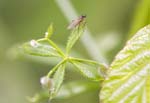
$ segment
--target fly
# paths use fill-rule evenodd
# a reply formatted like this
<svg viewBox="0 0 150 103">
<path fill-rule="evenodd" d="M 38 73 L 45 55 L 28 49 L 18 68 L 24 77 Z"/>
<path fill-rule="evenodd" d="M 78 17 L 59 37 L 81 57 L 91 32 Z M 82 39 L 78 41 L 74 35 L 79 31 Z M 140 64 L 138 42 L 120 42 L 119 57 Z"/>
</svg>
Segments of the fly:
<svg viewBox="0 0 150 103">
<path fill-rule="evenodd" d="M 66 28 L 68 29 L 72 29 L 79 25 L 80 25 L 81 22 L 85 20 L 84 19 L 87 17 L 85 15 L 81 15 L 81 16 L 74 20 L 72 20 L 72 21 L 68 27 Z"/>
</svg>

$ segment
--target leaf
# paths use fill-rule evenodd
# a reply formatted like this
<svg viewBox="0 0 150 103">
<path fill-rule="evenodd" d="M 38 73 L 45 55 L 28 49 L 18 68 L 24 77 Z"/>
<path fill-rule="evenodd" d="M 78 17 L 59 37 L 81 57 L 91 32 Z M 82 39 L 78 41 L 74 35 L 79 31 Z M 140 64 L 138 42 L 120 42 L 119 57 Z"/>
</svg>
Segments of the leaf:
<svg viewBox="0 0 150 103">
<path fill-rule="evenodd" d="M 40 91 L 39 93 L 37 93 L 32 97 L 27 97 L 28 101 L 32 103 L 42 103 L 40 102 L 45 101 L 49 99 L 49 91 L 45 90 Z"/>
<path fill-rule="evenodd" d="M 93 63 L 91 63 L 83 61 L 74 61 L 76 60 L 72 61 L 72 63 L 78 70 L 78 72 L 79 70 L 81 74 L 88 78 L 92 80 L 97 81 L 104 79 L 105 75 L 104 71 L 102 71 L 106 68 L 102 65 Z"/>
<path fill-rule="evenodd" d="M 80 25 L 73 29 L 73 30 L 70 36 L 69 37 L 67 44 L 66 50 L 68 54 L 69 53 L 71 49 L 78 39 L 80 38 L 84 31 L 85 26 L 85 22 L 81 23 Z"/>
<path fill-rule="evenodd" d="M 65 65 L 67 64 L 63 64 L 59 66 L 56 72 L 53 77 L 53 87 L 50 91 L 50 99 L 54 98 L 57 94 L 57 93 L 59 90 L 63 81 L 64 77 L 65 69 Z"/>
<path fill-rule="evenodd" d="M 132 39 L 127 42 L 127 44 L 121 52 L 117 55 L 115 59 L 111 65 L 109 70 L 108 73 L 108 78 L 105 80 L 104 81 L 103 86 L 100 93 L 100 103 L 150 103 L 150 25 L 149 25 L 140 30 Z"/>
<path fill-rule="evenodd" d="M 60 89 L 56 97 L 56 98 L 63 99 L 61 98 L 65 99 L 63 98 L 69 98 L 73 96 L 74 96 L 87 92 L 97 90 L 99 89 L 99 83 L 95 82 L 83 81 L 72 81 L 74 82 L 70 82 L 63 85 Z"/>
<path fill-rule="evenodd" d="M 48 28 L 47 32 L 45 34 L 45 38 L 50 38 L 53 33 L 53 24 L 51 24 Z"/>
<path fill-rule="evenodd" d="M 55 57 L 59 56 L 59 55 L 56 50 L 56 49 L 49 45 L 36 42 L 36 41 L 33 40 L 29 42 L 24 44 L 22 47 L 25 52 L 26 53 L 27 53 L 31 55 L 39 56 L 48 57 Z"/>
</svg>

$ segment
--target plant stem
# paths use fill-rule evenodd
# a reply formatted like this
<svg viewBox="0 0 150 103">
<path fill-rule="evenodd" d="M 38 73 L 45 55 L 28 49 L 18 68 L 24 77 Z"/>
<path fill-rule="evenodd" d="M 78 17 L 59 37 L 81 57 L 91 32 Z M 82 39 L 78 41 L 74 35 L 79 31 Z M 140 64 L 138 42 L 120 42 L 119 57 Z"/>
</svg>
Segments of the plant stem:
<svg viewBox="0 0 150 103">
<path fill-rule="evenodd" d="M 70 57 L 70 60 L 80 61 L 83 62 L 87 62 L 95 64 L 100 64 L 98 62 L 89 60 L 83 59 L 78 58 Z"/>
<path fill-rule="evenodd" d="M 97 64 L 106 68 L 107 69 L 108 69 L 108 65 L 99 63 L 99 62 L 94 61 L 90 60 L 77 58 L 71 57 L 68 59 L 77 61 L 81 62 L 85 62 L 95 64 Z"/>
<path fill-rule="evenodd" d="M 50 77 L 58 68 L 58 67 L 67 61 L 67 59 L 63 59 L 63 60 L 56 65 L 56 66 L 51 69 L 47 75 L 47 77 Z"/>
<path fill-rule="evenodd" d="M 56 48 L 56 49 L 64 59 L 66 56 L 65 55 L 59 47 L 51 40 L 46 38 L 46 39 L 49 43 L 50 44 L 55 48 Z"/>
<path fill-rule="evenodd" d="M 46 38 L 40 38 L 42 39 L 38 39 L 37 42 L 41 42 L 46 40 Z"/>
</svg>

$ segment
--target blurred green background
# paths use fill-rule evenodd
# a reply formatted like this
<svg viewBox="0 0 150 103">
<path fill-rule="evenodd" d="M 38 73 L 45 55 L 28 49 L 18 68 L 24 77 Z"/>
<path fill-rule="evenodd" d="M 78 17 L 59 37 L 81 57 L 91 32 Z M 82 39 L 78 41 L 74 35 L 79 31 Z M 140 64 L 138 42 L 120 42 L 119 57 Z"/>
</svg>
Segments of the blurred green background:
<svg viewBox="0 0 150 103">
<path fill-rule="evenodd" d="M 17 45 L 21 45 L 21 43 L 34 39 L 41 38 L 44 34 L 48 26 L 52 21 L 54 25 L 54 34 L 52 40 L 59 44 L 62 48 L 66 45 L 67 38 L 70 32 L 66 29 L 69 23 L 60 9 L 57 3 L 53 0 L 0 0 L 0 103 L 28 103 L 26 97 L 31 96 L 35 93 L 41 89 L 39 81 L 40 77 L 46 74 L 52 66 L 56 63 L 54 59 L 48 60 L 49 59 L 26 57 L 17 54 L 13 48 Z M 87 14 L 87 25 L 97 45 L 104 56 L 110 62 L 112 61 L 115 55 L 123 46 L 128 36 L 133 19 L 134 11 L 136 10 L 137 4 L 141 4 L 140 0 L 70 0 L 76 11 L 80 14 Z M 97 91 L 88 92 L 69 98 L 70 99 L 56 100 L 52 101 L 52 103 L 83 103 L 81 102 L 90 103 L 98 103 L 99 101 L 98 95 L 99 89 L 95 90 Z M 83 44 L 79 41 L 75 46 L 73 51 L 79 55 L 77 56 L 91 59 L 91 58 L 86 51 L 86 49 Z M 65 79 L 66 82 L 80 79 L 84 79 L 76 71 L 72 71 L 68 69 Z"/>
</svg>

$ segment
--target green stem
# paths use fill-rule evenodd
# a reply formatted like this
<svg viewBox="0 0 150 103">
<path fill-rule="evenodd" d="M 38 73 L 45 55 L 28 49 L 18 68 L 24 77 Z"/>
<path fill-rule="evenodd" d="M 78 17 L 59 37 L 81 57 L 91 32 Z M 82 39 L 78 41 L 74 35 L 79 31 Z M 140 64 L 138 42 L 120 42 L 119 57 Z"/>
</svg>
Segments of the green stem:
<svg viewBox="0 0 150 103">
<path fill-rule="evenodd" d="M 47 75 L 47 77 L 49 77 L 56 71 L 58 67 L 67 61 L 67 59 L 63 59 L 63 60 L 56 65 L 56 66 L 51 69 Z"/>
<path fill-rule="evenodd" d="M 46 39 L 52 46 L 56 48 L 59 53 L 65 58 L 66 56 L 65 55 L 59 47 L 51 40 L 47 38 Z"/>
<path fill-rule="evenodd" d="M 42 39 L 38 39 L 37 42 L 41 42 L 47 40 L 44 38 L 40 38 Z"/>
<path fill-rule="evenodd" d="M 77 58 L 71 57 L 70 56 L 70 60 L 73 60 L 82 62 L 86 62 L 99 65 L 103 67 L 107 70 L 108 69 L 108 65 L 103 63 L 99 63 L 95 61 L 84 59 Z"/>
<path fill-rule="evenodd" d="M 94 64 L 101 64 L 95 61 L 90 60 L 82 59 L 71 57 L 70 56 L 70 60 L 81 61 L 82 62 L 86 62 Z"/>
</svg>

